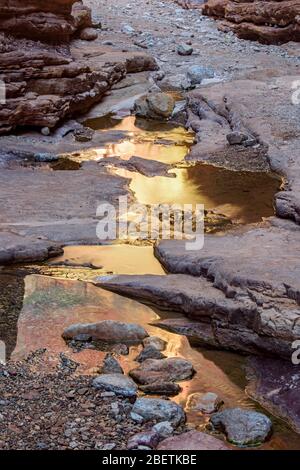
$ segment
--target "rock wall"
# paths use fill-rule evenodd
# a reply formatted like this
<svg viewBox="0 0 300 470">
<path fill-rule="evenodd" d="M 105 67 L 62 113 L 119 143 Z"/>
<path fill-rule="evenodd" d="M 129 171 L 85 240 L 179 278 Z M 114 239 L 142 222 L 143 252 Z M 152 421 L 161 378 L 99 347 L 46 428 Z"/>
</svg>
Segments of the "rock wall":
<svg viewBox="0 0 300 470">
<path fill-rule="evenodd" d="M 300 0 L 276 0 L 272 1 L 266 0 L 208 0 L 203 7 L 203 14 L 224 20 L 221 27 L 231 29 L 240 37 L 244 39 L 257 40 L 263 43 L 272 44 L 278 44 L 290 41 L 300 41 Z"/>
<path fill-rule="evenodd" d="M 75 113 L 85 111 L 94 103 L 100 100 L 104 93 L 117 81 L 127 74 L 127 67 L 133 69 L 155 69 L 155 62 L 139 56 L 136 60 L 117 57 L 107 58 L 100 45 L 96 48 L 89 48 L 88 43 L 82 41 L 78 47 L 73 47 L 73 38 L 81 35 L 81 38 L 94 39 L 97 35 L 89 28 L 92 24 L 90 9 L 75 0 L 27 0 L 0 0 L 0 81 L 0 86 L 5 89 L 5 99 L 0 102 L 0 134 L 8 132 L 19 126 L 55 127 L 60 120 Z"/>
</svg>

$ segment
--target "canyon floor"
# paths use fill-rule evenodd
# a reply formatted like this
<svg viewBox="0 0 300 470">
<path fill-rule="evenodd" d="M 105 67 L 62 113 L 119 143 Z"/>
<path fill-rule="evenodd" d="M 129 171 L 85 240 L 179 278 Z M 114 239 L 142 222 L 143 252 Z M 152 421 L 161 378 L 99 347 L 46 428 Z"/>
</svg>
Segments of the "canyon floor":
<svg viewBox="0 0 300 470">
<path fill-rule="evenodd" d="M 88 112 L 64 123 L 47 136 L 34 129 L 20 129 L 13 135 L 0 137 L 0 239 L 1 285 L 1 330 L 13 362 L 0 370 L 1 390 L 9 382 L 5 398 L 0 404 L 1 418 L 10 422 L 5 432 L 0 431 L 0 447 L 5 448 L 111 448 L 125 449 L 126 445 L 120 423 L 132 434 L 145 429 L 128 418 L 131 407 L 130 400 L 123 405 L 115 396 L 102 397 L 88 387 L 92 367 L 103 360 L 103 354 L 71 351 L 61 339 L 62 330 L 75 320 L 90 322 L 110 318 L 125 321 L 127 312 L 138 323 L 139 313 L 143 318 L 143 324 L 151 334 L 162 335 L 169 343 L 167 356 L 188 357 L 197 372 L 192 381 L 183 383 L 183 389 L 175 401 L 185 408 L 189 393 L 216 391 L 228 406 L 254 409 L 268 414 L 274 422 L 273 436 L 261 448 L 300 448 L 299 368 L 292 365 L 293 342 L 300 339 L 300 228 L 300 106 L 295 99 L 300 65 L 299 46 L 296 42 L 274 47 L 244 40 L 218 30 L 218 23 L 195 10 L 184 10 L 174 2 L 118 0 L 117 4 L 88 0 L 84 3 L 92 8 L 94 22 L 102 25 L 98 39 L 88 44 L 77 39 L 72 46 L 73 55 L 85 53 L 87 60 L 103 64 L 128 63 L 128 57 L 135 58 L 125 77 L 114 85 L 101 102 Z M 150 239 L 139 243 L 99 247 L 111 251 L 97 253 L 96 208 L 101 201 L 116 203 L 118 196 L 128 195 L 132 201 L 148 203 L 178 197 L 178 202 L 196 202 L 200 186 L 212 218 L 227 223 L 206 234 L 203 251 L 187 252 L 183 242 L 171 240 L 153 245 Z M 188 129 L 132 123 L 129 117 L 136 99 L 152 90 L 171 91 L 179 103 L 187 102 Z M 71 369 L 40 375 L 43 362 L 23 362 L 27 354 L 44 348 L 54 355 L 67 354 L 74 361 L 82 357 L 81 378 Z M 192 91 L 179 90 L 178 84 L 185 81 L 187 71 L 196 64 L 215 72 Z M 254 146 L 229 145 L 226 136 L 232 129 L 233 117 L 255 141 Z M 184 432 L 191 429 L 209 432 L 223 443 L 223 435 L 209 431 L 207 419 L 190 412 Z M 74 138 L 74 131 L 83 124 L 96 130 L 89 141 L 80 142 Z M 149 55 L 157 61 L 159 72 L 136 72 Z M 190 56 L 179 56 L 177 46 L 188 43 L 194 50 Z M 18 427 L 13 406 L 17 403 L 25 421 Z M 103 419 L 101 423 L 93 421 L 94 408 L 101 406 Z M 52 410 L 47 410 L 46 401 L 54 395 L 59 397 Z M 23 390 L 37 378 L 35 390 L 29 397 Z M 147 163 L 135 160 L 132 169 L 127 166 L 131 156 L 148 159 Z M 126 373 L 134 362 L 135 348 L 125 365 Z M 61 293 L 70 291 L 75 281 L 74 296 L 66 299 Z M 54 423 L 41 426 L 40 415 Z M 27 423 L 27 407 L 36 411 Z M 113 432 L 105 429 L 113 414 Z M 175 170 L 176 178 L 166 177 L 167 170 Z M 54 390 L 43 393 L 52 381 Z M 55 424 L 57 413 L 62 413 L 61 421 Z M 82 408 L 77 419 L 77 403 Z M 250 382 L 247 386 L 245 369 Z M 82 284 L 88 292 L 82 293 Z"/>
</svg>

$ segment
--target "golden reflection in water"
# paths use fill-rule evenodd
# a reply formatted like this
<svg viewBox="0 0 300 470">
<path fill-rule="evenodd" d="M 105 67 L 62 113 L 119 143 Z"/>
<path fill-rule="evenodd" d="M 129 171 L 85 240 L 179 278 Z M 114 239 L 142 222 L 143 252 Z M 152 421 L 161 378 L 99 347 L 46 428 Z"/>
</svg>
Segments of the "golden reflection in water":
<svg viewBox="0 0 300 470">
<path fill-rule="evenodd" d="M 166 163 L 176 163 L 182 161 L 187 154 L 193 141 L 193 135 L 180 126 L 176 126 L 166 123 L 158 123 L 154 121 L 148 121 L 131 116 L 129 116 L 121 120 L 111 119 L 107 118 L 98 120 L 97 119 L 86 122 L 91 128 L 105 130 L 108 134 L 112 131 L 118 131 L 124 134 L 117 143 L 108 143 L 101 149 L 94 149 L 99 159 L 112 156 L 116 156 L 126 160 L 134 156 L 155 160 Z"/>
<path fill-rule="evenodd" d="M 273 201 L 275 193 L 279 192 L 281 181 L 271 173 L 231 171 L 205 164 L 198 164 L 192 167 L 171 170 L 176 174 L 176 178 L 170 178 L 159 176 L 148 178 L 138 173 L 134 173 L 121 169 L 116 170 L 117 174 L 132 179 L 130 187 L 139 202 L 145 204 L 159 204 L 163 203 L 170 204 L 174 203 L 183 204 L 204 204 L 205 210 L 213 210 L 230 218 L 233 222 L 242 224 L 258 222 L 264 217 L 268 217 L 274 215 Z"/>
<path fill-rule="evenodd" d="M 184 406 L 189 393 L 212 391 L 218 394 L 225 403 L 225 407 L 241 407 L 252 408 L 257 406 L 245 396 L 244 389 L 245 382 L 243 371 L 244 359 L 235 354 L 218 351 L 208 351 L 191 348 L 186 337 L 167 332 L 149 324 L 158 319 L 165 316 L 164 312 L 159 312 L 134 300 L 122 297 L 85 282 L 61 280 L 46 276 L 30 275 L 25 278 L 25 294 L 24 303 L 18 322 L 18 331 L 16 347 L 12 355 L 12 360 L 19 360 L 34 350 L 41 348 L 47 348 L 48 354 L 64 352 L 73 360 L 80 363 L 79 373 L 92 373 L 92 369 L 100 366 L 106 353 L 100 351 L 87 349 L 77 353 L 72 352 L 65 343 L 61 336 L 63 329 L 73 323 L 95 322 L 107 319 L 138 323 L 145 327 L 150 335 L 157 335 L 166 340 L 168 344 L 164 354 L 169 357 L 177 356 L 186 358 L 192 362 L 197 374 L 189 381 L 179 382 L 184 390 L 173 399 Z M 300 437 L 284 426 L 275 425 L 275 434 L 269 442 L 265 443 L 262 447 L 266 449 L 275 448 L 299 448 L 300 442 Z M 131 346 L 129 355 L 117 357 L 126 373 L 138 365 L 134 360 L 142 346 Z M 187 415 L 188 422 L 192 422 L 198 429 L 204 429 L 209 419 L 200 413 L 189 413 Z M 48 366 L 55 366 L 55 361 Z"/>
<path fill-rule="evenodd" d="M 160 263 L 153 255 L 153 246 L 133 246 L 124 244 L 122 245 L 90 246 L 65 246 L 63 255 L 52 260 L 53 264 L 69 261 L 73 264 L 82 265 L 89 262 L 95 266 L 103 266 L 104 272 L 112 272 L 116 274 L 155 274 L 160 275 L 165 273 Z M 50 260 L 49 265 L 52 265 Z"/>
</svg>

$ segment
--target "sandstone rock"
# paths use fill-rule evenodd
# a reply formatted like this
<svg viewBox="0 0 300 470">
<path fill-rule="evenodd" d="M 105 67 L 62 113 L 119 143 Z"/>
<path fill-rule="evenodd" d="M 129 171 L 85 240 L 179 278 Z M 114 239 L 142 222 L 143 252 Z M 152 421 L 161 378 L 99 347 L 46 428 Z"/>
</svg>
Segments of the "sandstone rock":
<svg viewBox="0 0 300 470">
<path fill-rule="evenodd" d="M 177 384 L 173 382 L 162 382 L 158 381 L 158 382 L 151 383 L 144 385 L 140 385 L 139 388 L 142 391 L 147 394 L 163 395 L 168 396 L 172 396 L 176 395 L 182 391 L 181 387 Z"/>
<path fill-rule="evenodd" d="M 190 394 L 187 400 L 186 407 L 187 410 L 195 411 L 199 411 L 204 413 L 209 414 L 216 412 L 222 404 L 222 400 L 218 396 L 217 394 L 211 392 L 203 393 L 196 393 Z"/>
<path fill-rule="evenodd" d="M 61 246 L 48 240 L 38 240 L 27 237 L 22 237 L 9 232 L 0 232 L 0 246 L 2 247 L 0 250 L 0 264 L 5 265 L 15 263 L 20 263 L 36 261 L 43 261 L 56 256 L 63 254 L 63 250 Z"/>
<path fill-rule="evenodd" d="M 138 448 L 138 446 L 143 445 L 141 446 L 146 446 L 151 449 L 155 449 L 157 446 L 159 442 L 160 438 L 159 434 L 154 430 L 150 430 L 150 431 L 141 432 L 134 435 L 129 439 L 127 445 L 127 449 L 130 450 Z"/>
<path fill-rule="evenodd" d="M 222 430 L 226 435 L 229 442 L 239 446 L 255 446 L 260 444 L 266 440 L 270 436 L 272 429 L 272 423 L 268 417 L 261 413 L 253 411 L 240 409 L 241 408 L 235 408 L 231 409 L 227 409 L 221 412 L 215 413 L 211 418 L 211 422 L 214 427 Z"/>
<path fill-rule="evenodd" d="M 154 420 L 159 421 L 169 421 L 172 425 L 176 427 L 185 421 L 185 415 L 182 407 L 173 402 L 168 400 L 149 398 L 138 398 L 135 403 L 131 412 L 143 417 L 144 421 L 150 421 Z"/>
<path fill-rule="evenodd" d="M 97 39 L 98 38 L 98 34 L 96 30 L 92 28 L 84 28 L 80 33 L 80 39 L 87 41 L 93 41 Z"/>
<path fill-rule="evenodd" d="M 175 75 L 168 75 L 159 82 L 159 85 L 162 91 L 185 91 L 190 89 L 194 87 L 193 86 L 191 82 L 185 74 L 177 74 Z"/>
<path fill-rule="evenodd" d="M 232 29 L 241 38 L 246 39 L 257 40 L 269 44 L 283 43 L 289 41 L 300 41 L 300 26 L 297 19 L 300 13 L 300 2 L 297 0 L 289 1 L 291 0 L 266 1 L 252 0 L 237 1 L 227 0 L 208 0 L 203 7 L 203 13 L 210 16 L 220 19 L 224 19 L 226 26 Z"/>
<path fill-rule="evenodd" d="M 101 373 L 106 374 L 118 373 L 119 374 L 124 374 L 124 372 L 118 361 L 110 354 L 108 353 L 105 358 L 101 369 Z"/>
<path fill-rule="evenodd" d="M 164 351 L 166 347 L 167 343 L 166 341 L 157 336 L 149 336 L 143 340 L 143 343 L 144 347 L 150 346 L 159 350 L 160 351 Z"/>
<path fill-rule="evenodd" d="M 173 357 L 175 358 L 170 358 L 158 360 L 154 359 L 149 359 L 144 362 L 137 368 L 130 371 L 130 376 L 136 381 L 141 384 L 151 384 L 158 381 L 162 382 L 171 381 L 171 382 L 189 379 L 195 373 L 192 364 L 188 361 L 182 358 Z"/>
<path fill-rule="evenodd" d="M 157 449 L 162 451 L 171 450 L 214 450 L 212 451 L 221 450 L 229 450 L 229 448 L 220 440 L 214 437 L 204 433 L 197 431 L 189 431 L 189 432 L 165 439 L 159 444 Z"/>
<path fill-rule="evenodd" d="M 135 104 L 135 111 L 138 116 L 151 118 L 154 119 L 165 119 L 169 118 L 172 114 L 175 104 L 174 99 L 169 95 L 165 93 L 151 93 L 147 95 L 138 99 Z"/>
<path fill-rule="evenodd" d="M 150 345 L 148 345 L 143 349 L 135 359 L 136 361 L 141 363 L 148 359 L 161 359 L 165 358 L 164 354 L 163 354 L 157 349 Z"/>
<path fill-rule="evenodd" d="M 248 395 L 261 404 L 262 406 L 273 414 L 283 419 L 298 433 L 300 432 L 300 398 L 299 393 L 300 381 L 299 366 L 290 364 L 286 361 L 277 359 L 253 357 L 249 359 L 247 366 L 247 377 L 249 383 L 246 389 Z"/>
<path fill-rule="evenodd" d="M 91 13 L 89 8 L 74 0 L 56 0 L 50 4 L 34 0 L 28 1 L 25 6 L 18 1 L 9 0 L 0 6 L 0 74 L 6 85 L 6 103 L 0 107 L 0 133 L 7 133 L 19 125 L 53 129 L 60 120 L 75 113 L 84 112 L 97 102 L 112 85 L 124 77 L 127 71 L 132 72 L 150 67 L 153 71 L 157 69 L 157 65 L 152 57 L 145 60 L 145 54 L 137 53 L 120 54 L 119 57 L 105 57 L 99 47 L 95 50 L 89 50 L 90 45 L 83 45 L 73 56 L 72 39 L 83 30 L 82 34 L 90 39 L 92 31 L 83 29 L 91 27 Z"/>
<path fill-rule="evenodd" d="M 110 343 L 116 343 L 120 342 L 129 343 L 139 343 L 148 335 L 144 328 L 139 325 L 110 320 L 105 320 L 98 323 L 90 324 L 77 324 L 67 327 L 64 331 L 62 336 L 66 339 L 71 339 L 80 334 L 89 334 L 94 340 L 98 340 Z"/>
<path fill-rule="evenodd" d="M 129 377 L 116 373 L 111 374 L 104 374 L 99 376 L 94 379 L 92 383 L 95 388 L 100 390 L 104 390 L 109 392 L 113 392 L 118 395 L 128 398 L 135 397 L 137 394 L 137 387 L 135 383 Z"/>
</svg>

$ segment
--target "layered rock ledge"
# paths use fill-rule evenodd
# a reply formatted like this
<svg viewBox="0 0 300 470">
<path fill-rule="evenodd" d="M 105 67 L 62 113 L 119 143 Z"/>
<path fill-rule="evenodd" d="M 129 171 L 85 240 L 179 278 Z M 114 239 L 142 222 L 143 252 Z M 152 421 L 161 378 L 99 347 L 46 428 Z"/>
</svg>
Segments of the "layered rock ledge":
<svg viewBox="0 0 300 470">
<path fill-rule="evenodd" d="M 210 0 L 203 6 L 203 14 L 223 20 L 222 28 L 233 30 L 240 38 L 253 40 L 257 40 L 263 43 L 272 44 L 284 43 L 290 41 L 300 41 L 300 2 L 297 0 L 278 0 L 274 1 L 237 0 Z"/>
<path fill-rule="evenodd" d="M 156 63 L 152 58 L 142 53 L 120 54 L 108 54 L 107 48 L 93 46 L 81 41 L 79 45 L 75 38 L 92 26 L 91 11 L 80 2 L 72 0 L 56 0 L 49 2 L 32 0 L 26 4 L 18 0 L 0 1 L 0 78 L 5 89 L 5 100 L 0 106 L 0 134 L 8 132 L 19 126 L 55 127 L 60 120 L 75 113 L 84 112 L 93 104 L 101 99 L 114 83 L 123 78 L 129 70 L 131 72 L 156 69 Z M 90 39 L 98 35 L 82 34 L 83 38 Z"/>
</svg>

